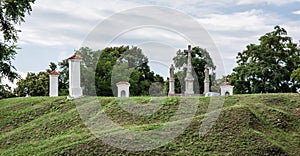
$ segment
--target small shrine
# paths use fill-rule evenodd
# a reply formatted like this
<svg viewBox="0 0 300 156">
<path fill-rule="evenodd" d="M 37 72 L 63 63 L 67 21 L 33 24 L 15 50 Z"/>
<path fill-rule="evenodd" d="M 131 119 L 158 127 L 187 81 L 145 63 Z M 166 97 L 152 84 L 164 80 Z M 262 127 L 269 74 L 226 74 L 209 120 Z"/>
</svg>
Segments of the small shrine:
<svg viewBox="0 0 300 156">
<path fill-rule="evenodd" d="M 118 97 L 129 97 L 130 93 L 129 91 L 130 83 L 128 82 L 121 81 L 117 83 L 116 84 L 118 91 Z"/>
<path fill-rule="evenodd" d="M 233 86 L 228 82 L 224 82 L 220 85 L 221 91 L 221 96 L 226 96 L 233 95 L 233 90 L 234 86 Z"/>
</svg>

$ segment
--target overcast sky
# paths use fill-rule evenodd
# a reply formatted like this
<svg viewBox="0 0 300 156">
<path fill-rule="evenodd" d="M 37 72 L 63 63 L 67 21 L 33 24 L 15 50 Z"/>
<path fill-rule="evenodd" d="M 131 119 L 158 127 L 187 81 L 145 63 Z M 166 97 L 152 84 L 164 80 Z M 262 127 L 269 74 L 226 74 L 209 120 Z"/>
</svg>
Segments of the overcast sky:
<svg viewBox="0 0 300 156">
<path fill-rule="evenodd" d="M 71 56 L 75 50 L 83 46 L 94 30 L 102 31 L 101 36 L 104 40 L 111 40 L 105 45 L 114 46 L 125 44 L 132 45 L 136 45 L 142 48 L 145 54 L 150 60 L 153 70 L 161 74 L 168 75 L 168 66 L 172 63 L 172 59 L 178 49 L 185 49 L 190 42 L 186 37 L 185 32 L 181 32 L 180 26 L 191 32 L 196 31 L 205 30 L 209 36 L 198 37 L 203 40 L 210 37 L 216 48 L 212 49 L 213 53 L 218 53 L 220 57 L 218 60 L 212 53 L 217 69 L 219 64 L 223 64 L 225 68 L 219 68 L 217 72 L 218 77 L 231 73 L 236 64 L 236 58 L 237 53 L 243 51 L 248 44 L 253 43 L 258 43 L 258 37 L 268 32 L 273 31 L 274 25 L 279 25 L 288 31 L 288 35 L 293 37 L 293 41 L 297 44 L 300 39 L 300 0 L 220 0 L 216 1 L 198 0 L 166 0 L 162 1 L 156 0 L 84 0 L 62 0 L 58 1 L 48 0 L 36 0 L 31 15 L 26 17 L 25 23 L 21 24 L 18 44 L 22 49 L 18 51 L 14 64 L 19 72 L 23 75 L 28 72 L 37 72 L 45 70 L 48 66 L 50 62 L 58 62 Z M 143 27 L 136 29 L 127 30 L 117 37 L 107 35 L 104 30 L 100 28 L 104 21 L 108 21 L 128 10 L 135 10 L 136 7 L 151 6 L 167 7 L 161 12 L 155 12 L 150 15 L 176 25 L 172 30 L 155 27 Z M 187 26 L 185 21 L 176 17 L 180 15 L 174 15 L 174 19 L 165 19 L 168 10 L 173 10 L 181 13 L 182 17 L 186 16 L 199 23 L 200 27 L 195 28 Z M 136 11 L 138 20 L 143 22 L 144 14 Z M 112 22 L 122 28 L 124 23 L 113 20 Z M 209 50 L 209 45 L 199 45 Z M 117 30 L 112 26 L 112 31 Z"/>
</svg>

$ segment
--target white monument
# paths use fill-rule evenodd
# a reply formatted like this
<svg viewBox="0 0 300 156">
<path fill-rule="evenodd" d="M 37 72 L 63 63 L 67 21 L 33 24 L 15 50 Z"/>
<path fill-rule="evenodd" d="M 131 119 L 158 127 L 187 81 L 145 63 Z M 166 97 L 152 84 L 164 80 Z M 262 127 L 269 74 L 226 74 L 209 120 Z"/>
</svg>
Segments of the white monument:
<svg viewBox="0 0 300 156">
<path fill-rule="evenodd" d="M 171 96 L 175 94 L 174 87 L 175 89 L 174 85 L 175 79 L 174 78 L 174 74 L 175 66 L 174 68 L 173 64 L 171 64 L 170 71 L 169 87 L 169 91 L 168 95 Z"/>
<path fill-rule="evenodd" d="M 220 85 L 221 91 L 221 96 L 226 96 L 233 95 L 233 90 L 234 86 L 233 86 L 228 82 L 224 82 Z"/>
<path fill-rule="evenodd" d="M 82 92 L 81 84 L 80 73 L 80 63 L 82 60 L 82 58 L 77 54 L 75 54 L 68 58 L 69 62 L 69 94 L 71 98 L 78 98 L 82 96 L 83 95 Z"/>
<path fill-rule="evenodd" d="M 192 57 L 191 59 L 191 54 L 192 50 L 191 49 L 191 45 L 188 45 L 188 50 L 186 50 L 184 51 L 188 53 L 187 66 L 187 71 L 185 79 L 185 90 L 184 94 L 187 95 L 192 95 L 194 94 L 193 85 L 194 79 L 192 75 L 192 66 L 191 61 Z"/>
<path fill-rule="evenodd" d="M 59 74 L 58 72 L 54 70 L 55 71 L 52 71 L 49 75 L 50 80 L 49 89 L 49 96 L 52 97 L 57 97 L 58 95 L 58 80 Z"/>
<path fill-rule="evenodd" d="M 206 66 L 203 68 L 205 68 L 204 72 L 205 76 L 204 83 L 204 92 L 203 93 L 204 95 L 209 92 L 209 82 L 210 84 L 209 77 L 209 70 L 208 65 L 204 65 Z"/>
<path fill-rule="evenodd" d="M 130 93 L 129 91 L 130 83 L 122 81 L 121 81 L 117 83 L 116 84 L 118 91 L 118 97 L 129 97 Z"/>
</svg>

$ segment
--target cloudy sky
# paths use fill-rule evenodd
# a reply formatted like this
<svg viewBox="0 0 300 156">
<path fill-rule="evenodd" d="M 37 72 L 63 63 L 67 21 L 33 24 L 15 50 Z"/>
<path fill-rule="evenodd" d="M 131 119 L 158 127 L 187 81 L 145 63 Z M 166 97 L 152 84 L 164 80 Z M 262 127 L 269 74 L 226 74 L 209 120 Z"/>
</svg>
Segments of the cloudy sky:
<svg viewBox="0 0 300 156">
<path fill-rule="evenodd" d="M 151 67 L 158 73 L 168 75 L 168 66 L 172 63 L 172 59 L 178 49 L 185 49 L 187 44 L 198 45 L 209 50 L 217 67 L 217 73 L 218 77 L 231 73 L 235 65 L 237 52 L 243 51 L 248 44 L 253 43 L 258 43 L 258 37 L 273 30 L 275 25 L 279 25 L 288 31 L 288 35 L 293 37 L 293 41 L 297 43 L 300 38 L 300 0 L 220 0 L 216 1 L 198 0 L 166 0 L 162 1 L 156 0 L 84 0 L 62 0 L 53 2 L 53 0 L 36 0 L 31 15 L 26 17 L 26 22 L 22 24 L 20 28 L 22 31 L 19 35 L 19 45 L 22 49 L 18 51 L 14 64 L 19 72 L 23 75 L 28 72 L 37 72 L 45 70 L 51 61 L 56 63 L 65 59 L 73 54 L 75 50 L 87 45 L 92 47 L 101 49 L 105 46 L 134 45 L 141 47 L 146 55 L 152 63 Z M 157 7 L 166 9 L 151 10 L 154 8 L 147 8 L 147 6 Z M 87 42 L 92 38 L 101 44 Z M 98 36 L 97 40 L 92 37 L 95 32 Z M 136 22 L 142 26 L 130 24 Z M 214 44 L 213 48 L 208 43 Z"/>
</svg>

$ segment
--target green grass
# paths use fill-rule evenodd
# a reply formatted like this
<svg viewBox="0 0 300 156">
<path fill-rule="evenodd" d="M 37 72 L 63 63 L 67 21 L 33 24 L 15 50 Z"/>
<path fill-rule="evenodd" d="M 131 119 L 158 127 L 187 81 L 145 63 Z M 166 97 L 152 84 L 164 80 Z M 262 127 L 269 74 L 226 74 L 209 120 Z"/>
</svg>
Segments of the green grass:
<svg viewBox="0 0 300 156">
<path fill-rule="evenodd" d="M 159 97 L 152 98 L 148 97 L 134 97 L 130 99 L 118 99 L 106 97 L 99 97 L 97 101 L 93 101 L 94 97 L 87 97 L 75 102 L 68 100 L 64 97 L 58 97 L 54 98 L 44 97 L 17 98 L 0 100 L 0 155 L 119 155 L 298 155 L 300 152 L 300 96 L 297 94 L 261 94 L 257 95 L 238 95 L 226 97 L 223 107 L 216 123 L 209 132 L 202 136 L 199 135 L 199 130 L 206 114 L 207 108 L 211 98 L 199 97 L 191 97 L 191 101 L 197 101 L 199 107 L 195 110 L 196 114 L 193 118 L 185 118 L 185 109 L 178 114 L 184 117 L 174 119 L 172 118 L 180 107 L 181 103 L 187 102 L 178 97 L 161 98 Z M 93 135 L 81 119 L 78 109 L 83 110 L 90 115 L 90 121 L 98 121 L 99 113 L 105 113 L 111 120 L 129 130 L 139 132 L 151 131 L 160 128 L 167 124 L 179 125 L 184 123 L 189 120 L 192 121 L 182 134 L 178 136 L 170 142 L 158 148 L 151 150 L 133 152 L 116 148 L 107 144 Z M 121 134 L 125 132 L 112 129 L 110 131 L 98 130 L 102 133 Z M 101 103 L 101 107 L 97 106 L 97 102 Z"/>
</svg>

